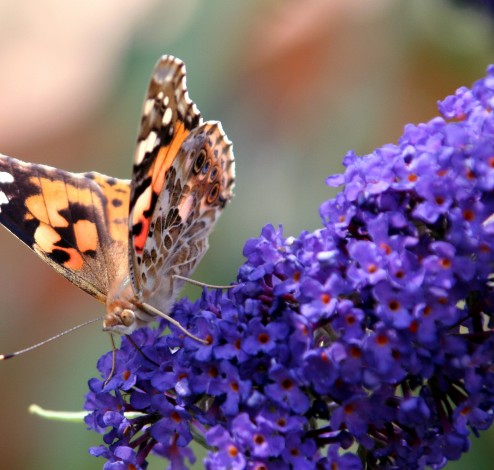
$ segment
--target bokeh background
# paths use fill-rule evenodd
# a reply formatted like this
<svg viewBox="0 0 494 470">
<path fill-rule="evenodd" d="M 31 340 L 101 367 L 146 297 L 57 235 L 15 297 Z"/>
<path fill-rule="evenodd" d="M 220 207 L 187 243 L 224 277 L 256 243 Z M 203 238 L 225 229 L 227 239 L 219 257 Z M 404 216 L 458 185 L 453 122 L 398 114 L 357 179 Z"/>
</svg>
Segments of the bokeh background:
<svg viewBox="0 0 494 470">
<path fill-rule="evenodd" d="M 0 152 L 32 162 L 45 163 L 75 172 L 93 170 L 123 178 L 129 177 L 142 101 L 154 63 L 161 54 L 170 52 L 187 63 L 189 92 L 206 119 L 220 120 L 234 145 L 238 175 L 235 199 L 224 213 L 211 239 L 211 249 L 193 278 L 212 283 L 229 283 L 235 279 L 245 240 L 258 234 L 264 223 L 283 224 L 287 236 L 319 227 L 318 205 L 333 194 L 324 184 L 325 176 L 339 171 L 342 157 L 350 148 L 362 155 L 383 144 L 397 141 L 406 123 L 426 121 L 437 114 L 436 101 L 483 76 L 487 64 L 494 60 L 494 21 L 484 12 L 447 1 L 413 0 L 237 0 L 145 0 L 69 2 L 65 0 L 0 0 Z M 100 444 L 100 436 L 88 433 L 83 425 L 46 421 L 27 413 L 28 404 L 36 403 L 48 409 L 81 410 L 88 379 L 96 374 L 96 359 L 111 346 L 98 322 L 24 356 L 0 364 L 0 462 L 4 469 L 98 469 L 105 461 L 88 456 L 87 447 Z M 0 353 L 28 346 L 74 325 L 103 314 L 103 307 L 61 278 L 7 232 L 0 229 Z M 494 432 L 473 440 L 473 452 L 448 469 L 492 469 Z M 165 462 L 155 460 L 150 468 L 165 468 Z M 199 290 L 192 288 L 186 294 L 197 297 Z"/>
</svg>

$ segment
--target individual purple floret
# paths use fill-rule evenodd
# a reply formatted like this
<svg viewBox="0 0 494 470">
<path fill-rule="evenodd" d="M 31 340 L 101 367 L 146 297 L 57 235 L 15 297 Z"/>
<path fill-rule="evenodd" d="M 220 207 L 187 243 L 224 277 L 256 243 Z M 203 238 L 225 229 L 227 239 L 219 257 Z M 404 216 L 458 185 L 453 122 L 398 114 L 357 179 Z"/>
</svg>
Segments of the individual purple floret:
<svg viewBox="0 0 494 470">
<path fill-rule="evenodd" d="M 471 434 L 489 428 L 493 419 L 494 389 L 493 287 L 489 279 L 494 267 L 494 65 L 483 79 L 438 103 L 442 115 L 425 124 L 408 125 L 397 145 L 387 145 L 362 158 L 351 152 L 344 158 L 345 174 L 328 177 L 329 186 L 343 186 L 341 193 L 321 205 L 322 229 L 286 238 L 279 227 L 265 226 L 259 238 L 248 240 L 244 248 L 245 264 L 240 267 L 236 286 L 229 290 L 204 292 L 199 301 L 180 300 L 171 314 L 183 325 L 209 343 L 204 346 L 171 327 L 171 334 L 163 336 L 165 321 L 156 329 L 140 329 L 131 336 L 139 351 L 124 337 L 117 353 L 116 373 L 104 387 L 112 366 L 110 352 L 98 362 L 101 379 L 92 379 L 86 401 L 88 427 L 104 435 L 104 445 L 89 451 L 108 460 L 104 469 L 145 469 L 150 451 L 167 458 L 171 469 L 182 469 L 195 459 L 188 445 L 194 440 L 209 450 L 203 463 L 207 469 L 287 469 L 440 468 L 469 449 Z"/>
</svg>

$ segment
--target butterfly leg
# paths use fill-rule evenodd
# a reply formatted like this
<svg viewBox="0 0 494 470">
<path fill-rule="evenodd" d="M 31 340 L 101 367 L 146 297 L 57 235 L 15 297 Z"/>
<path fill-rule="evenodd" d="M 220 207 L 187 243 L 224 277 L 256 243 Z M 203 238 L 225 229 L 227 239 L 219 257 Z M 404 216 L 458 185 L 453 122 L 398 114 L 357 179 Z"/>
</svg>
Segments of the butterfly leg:
<svg viewBox="0 0 494 470">
<path fill-rule="evenodd" d="M 214 289 L 230 289 L 235 287 L 239 284 L 225 285 L 217 285 L 209 284 L 198 281 L 179 275 L 176 274 L 172 276 L 175 279 L 181 280 L 190 284 L 202 287 Z"/>
</svg>

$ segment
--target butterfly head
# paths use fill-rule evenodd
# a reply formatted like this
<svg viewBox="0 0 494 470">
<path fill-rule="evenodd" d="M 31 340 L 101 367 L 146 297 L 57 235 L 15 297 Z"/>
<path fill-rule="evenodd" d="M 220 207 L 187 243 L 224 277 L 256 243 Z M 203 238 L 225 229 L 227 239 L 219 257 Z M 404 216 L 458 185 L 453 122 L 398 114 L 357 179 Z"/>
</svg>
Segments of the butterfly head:
<svg viewBox="0 0 494 470">
<path fill-rule="evenodd" d="M 123 335 L 131 334 L 135 330 L 148 324 L 151 319 L 145 318 L 149 315 L 144 314 L 133 305 L 129 303 L 120 302 L 114 304 L 112 308 L 107 310 L 107 313 L 103 321 L 103 330 L 112 333 Z"/>
<path fill-rule="evenodd" d="M 146 325 L 154 318 L 140 309 L 136 302 L 136 297 L 132 288 L 129 278 L 125 277 L 123 280 L 115 283 L 110 290 L 106 303 L 106 314 L 103 321 L 103 330 L 108 332 L 122 335 L 126 335 L 130 334 L 137 329 Z"/>
</svg>

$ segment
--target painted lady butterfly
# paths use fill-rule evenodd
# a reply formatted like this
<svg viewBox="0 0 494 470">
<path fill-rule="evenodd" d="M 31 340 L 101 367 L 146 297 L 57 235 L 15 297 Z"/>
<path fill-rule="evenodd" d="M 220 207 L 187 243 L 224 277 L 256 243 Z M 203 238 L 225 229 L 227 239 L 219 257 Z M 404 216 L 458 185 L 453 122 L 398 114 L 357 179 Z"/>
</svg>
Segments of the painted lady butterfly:
<svg viewBox="0 0 494 470">
<path fill-rule="evenodd" d="M 164 55 L 156 64 L 144 103 L 134 162 L 132 180 L 120 180 L 94 172 L 75 174 L 47 166 L 27 163 L 0 154 L 0 223 L 31 248 L 45 261 L 74 284 L 105 304 L 107 312 L 103 324 L 105 331 L 128 334 L 152 320 L 158 315 L 170 319 L 167 315 L 184 281 L 175 275 L 188 277 L 208 249 L 208 236 L 226 204 L 231 199 L 234 182 L 234 161 L 231 142 L 226 137 L 219 122 L 204 122 L 196 106 L 188 97 L 185 80 L 185 64 L 174 57 Z"/>
</svg>

